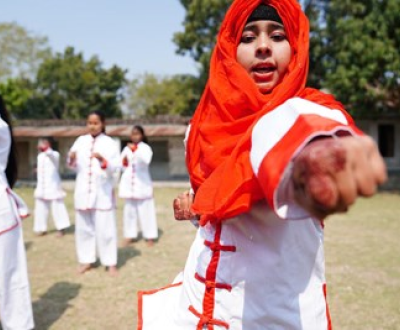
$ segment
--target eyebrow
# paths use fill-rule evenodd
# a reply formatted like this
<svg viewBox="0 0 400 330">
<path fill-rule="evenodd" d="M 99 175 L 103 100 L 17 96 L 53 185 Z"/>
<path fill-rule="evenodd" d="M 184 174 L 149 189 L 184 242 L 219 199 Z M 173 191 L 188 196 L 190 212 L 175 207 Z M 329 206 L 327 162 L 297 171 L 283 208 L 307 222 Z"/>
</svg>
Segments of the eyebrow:
<svg viewBox="0 0 400 330">
<path fill-rule="evenodd" d="M 284 26 L 278 23 L 272 23 L 268 25 L 268 30 L 284 30 Z M 248 31 L 256 31 L 258 30 L 258 26 L 255 24 L 249 23 L 244 27 L 243 32 Z"/>
</svg>

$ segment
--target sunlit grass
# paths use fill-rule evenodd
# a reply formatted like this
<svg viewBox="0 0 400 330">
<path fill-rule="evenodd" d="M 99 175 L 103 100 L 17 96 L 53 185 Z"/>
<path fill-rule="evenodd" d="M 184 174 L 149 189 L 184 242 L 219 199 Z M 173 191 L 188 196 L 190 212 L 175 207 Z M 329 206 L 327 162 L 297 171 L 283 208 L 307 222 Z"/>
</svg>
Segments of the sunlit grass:
<svg viewBox="0 0 400 330">
<path fill-rule="evenodd" d="M 101 266 L 82 276 L 78 276 L 76 272 L 77 267 L 73 229 L 62 239 L 56 238 L 53 230 L 45 237 L 36 237 L 32 231 L 32 216 L 24 221 L 24 233 L 27 249 L 29 268 L 37 330 L 98 330 L 107 329 L 130 330 L 135 329 L 137 305 L 136 292 L 141 289 L 155 288 L 168 284 L 183 267 L 195 230 L 190 223 L 180 223 L 173 220 L 171 207 L 172 199 L 183 189 L 177 188 L 157 188 L 155 192 L 159 227 L 161 236 L 159 242 L 150 249 L 142 240 L 128 248 L 120 248 L 119 253 L 119 276 L 111 279 Z M 360 200 L 347 215 L 340 215 L 330 218 L 326 224 L 326 246 L 328 289 L 328 294 L 334 329 L 357 330 L 400 329 L 400 195 L 392 194 L 381 194 L 371 199 Z M 17 190 L 33 211 L 33 191 L 30 187 Z M 73 222 L 72 192 L 69 192 L 66 202 Z M 121 234 L 121 218 L 122 201 L 119 201 L 118 217 L 119 233 Z M 53 228 L 52 221 L 49 228 Z"/>
</svg>

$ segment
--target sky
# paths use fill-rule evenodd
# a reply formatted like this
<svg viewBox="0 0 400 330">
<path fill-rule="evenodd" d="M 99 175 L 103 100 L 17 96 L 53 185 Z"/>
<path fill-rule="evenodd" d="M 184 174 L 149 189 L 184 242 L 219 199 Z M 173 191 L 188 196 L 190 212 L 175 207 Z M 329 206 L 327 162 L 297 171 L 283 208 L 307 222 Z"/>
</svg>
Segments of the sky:
<svg viewBox="0 0 400 330">
<path fill-rule="evenodd" d="M 35 34 L 48 37 L 50 47 L 55 51 L 62 52 L 66 46 L 72 46 L 78 51 L 82 51 L 86 59 L 96 54 L 107 68 L 114 64 L 128 70 L 128 78 L 145 72 L 165 75 L 184 73 L 196 74 L 197 70 L 195 62 L 188 56 L 183 57 L 175 53 L 176 46 L 172 41 L 174 32 L 183 31 L 184 9 L 178 0 L 32 0 L 0 0 L 0 22 L 15 22 Z"/>
</svg>

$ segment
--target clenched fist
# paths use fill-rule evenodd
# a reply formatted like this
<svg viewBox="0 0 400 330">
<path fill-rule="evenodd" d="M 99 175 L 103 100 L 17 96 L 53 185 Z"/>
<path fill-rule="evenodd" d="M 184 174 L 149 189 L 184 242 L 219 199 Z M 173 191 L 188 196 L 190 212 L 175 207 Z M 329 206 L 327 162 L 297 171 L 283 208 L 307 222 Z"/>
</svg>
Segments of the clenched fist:
<svg viewBox="0 0 400 330">
<path fill-rule="evenodd" d="M 318 218 L 322 219 L 331 214 L 338 212 L 345 212 L 351 204 L 353 204 L 358 196 L 372 196 L 376 191 L 378 186 L 387 180 L 386 167 L 374 141 L 368 136 L 356 137 L 349 136 L 338 138 L 325 138 L 311 142 L 304 148 L 294 160 L 292 177 L 296 201 L 305 209 Z"/>
<path fill-rule="evenodd" d="M 197 216 L 191 212 L 191 204 L 192 206 L 194 196 L 189 191 L 185 191 L 177 196 L 177 198 L 175 198 L 173 202 L 174 216 L 176 220 L 189 220 L 193 219 Z"/>
</svg>

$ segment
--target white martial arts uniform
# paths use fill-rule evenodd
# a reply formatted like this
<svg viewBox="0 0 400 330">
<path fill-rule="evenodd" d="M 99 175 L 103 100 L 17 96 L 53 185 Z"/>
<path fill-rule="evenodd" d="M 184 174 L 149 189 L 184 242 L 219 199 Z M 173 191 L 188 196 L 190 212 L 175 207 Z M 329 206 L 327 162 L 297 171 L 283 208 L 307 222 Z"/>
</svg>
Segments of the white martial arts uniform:
<svg viewBox="0 0 400 330">
<path fill-rule="evenodd" d="M 24 243 L 22 234 L 21 217 L 27 216 L 28 211 L 23 201 L 10 189 L 6 178 L 5 171 L 7 164 L 11 141 L 8 125 L 0 118 L 0 317 L 3 330 L 28 330 L 34 327 L 29 283 L 28 279 L 26 257 Z"/>
<path fill-rule="evenodd" d="M 156 239 L 158 236 L 158 230 L 156 218 L 156 213 L 153 195 L 153 187 L 149 169 L 149 165 L 151 161 L 153 153 L 149 145 L 141 141 L 137 146 L 137 150 L 133 151 L 127 145 L 123 150 L 121 154 L 121 162 L 126 158 L 127 162 L 123 164 L 123 172 L 119 186 L 119 197 L 125 199 L 123 222 L 124 222 L 124 238 L 138 238 L 138 218 L 144 239 Z"/>
<path fill-rule="evenodd" d="M 117 263 L 117 236 L 115 210 L 114 181 L 113 174 L 119 166 L 119 154 L 117 146 L 113 140 L 105 134 L 101 134 L 94 138 L 90 134 L 79 137 L 69 151 L 76 153 L 76 160 L 74 168 L 77 172 L 74 197 L 76 213 L 76 243 L 78 259 L 81 264 L 88 264 L 96 262 L 96 244 L 98 253 L 101 263 L 105 266 L 115 266 Z M 98 159 L 90 157 L 94 153 L 99 153 L 106 160 L 102 165 Z"/>
<path fill-rule="evenodd" d="M 324 233 L 323 222 L 311 216 L 294 202 L 294 191 L 290 179 L 290 162 L 279 179 L 269 185 L 262 181 L 264 190 L 273 196 L 274 205 L 268 205 L 264 199 L 252 205 L 250 211 L 214 224 L 208 223 L 198 229 L 196 237 L 191 247 L 184 271 L 168 287 L 139 293 L 139 303 L 138 330 L 156 330 L 160 329 L 177 330 L 205 329 L 224 330 L 263 330 L 267 329 L 302 330 L 322 330 L 331 329 L 329 310 L 326 300 L 326 286 L 324 256 Z M 255 174 L 262 178 L 276 169 L 269 164 L 277 166 L 282 160 L 275 152 L 284 153 L 289 145 L 296 143 L 299 151 L 315 136 L 331 136 L 347 134 L 355 134 L 352 126 L 341 111 L 335 110 L 298 98 L 293 98 L 262 117 L 253 128 L 250 162 Z M 297 136 L 297 141 L 288 132 L 299 125 L 303 125 Z"/>
<path fill-rule="evenodd" d="M 60 176 L 58 171 L 59 167 L 59 162 L 60 156 L 58 152 L 50 148 L 46 149 L 48 150 L 39 153 L 37 159 L 37 186 L 34 193 L 35 201 L 34 224 L 34 232 L 47 232 L 47 221 L 50 209 L 51 207 L 54 224 L 57 230 L 62 230 L 68 228 L 70 224 L 69 216 L 63 200 L 66 194 L 62 189 Z"/>
</svg>

